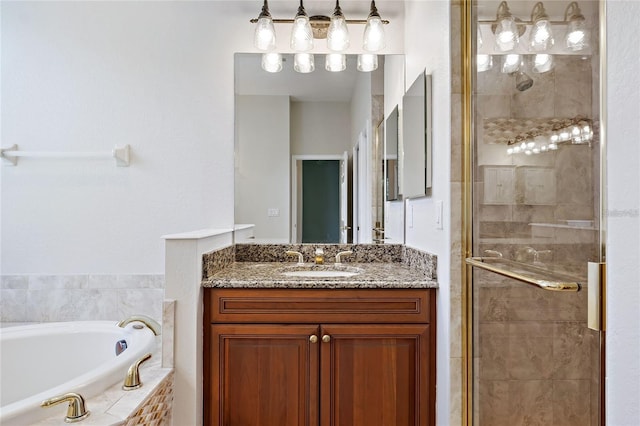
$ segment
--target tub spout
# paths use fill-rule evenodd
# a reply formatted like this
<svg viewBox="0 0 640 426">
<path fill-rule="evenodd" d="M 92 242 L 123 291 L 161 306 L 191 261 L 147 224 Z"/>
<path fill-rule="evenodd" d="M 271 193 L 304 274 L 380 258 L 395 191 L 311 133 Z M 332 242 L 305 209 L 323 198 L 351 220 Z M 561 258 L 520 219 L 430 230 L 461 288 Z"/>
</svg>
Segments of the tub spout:
<svg viewBox="0 0 640 426">
<path fill-rule="evenodd" d="M 137 389 L 141 387 L 142 385 L 140 378 L 139 368 L 141 364 L 151 358 L 152 354 L 148 353 L 133 364 L 129 368 L 123 384 L 123 390 L 128 391 Z"/>
<path fill-rule="evenodd" d="M 160 335 L 161 331 L 161 327 L 159 323 L 147 316 L 143 315 L 134 315 L 120 321 L 117 325 L 123 328 L 130 323 L 135 322 L 141 322 L 147 326 L 156 336 Z"/>
<path fill-rule="evenodd" d="M 63 395 L 45 400 L 41 404 L 42 407 L 49 407 L 64 402 L 68 402 L 67 414 L 64 420 L 68 423 L 78 422 L 86 418 L 91 413 L 86 408 L 84 399 L 80 394 L 74 393 L 68 393 Z"/>
</svg>

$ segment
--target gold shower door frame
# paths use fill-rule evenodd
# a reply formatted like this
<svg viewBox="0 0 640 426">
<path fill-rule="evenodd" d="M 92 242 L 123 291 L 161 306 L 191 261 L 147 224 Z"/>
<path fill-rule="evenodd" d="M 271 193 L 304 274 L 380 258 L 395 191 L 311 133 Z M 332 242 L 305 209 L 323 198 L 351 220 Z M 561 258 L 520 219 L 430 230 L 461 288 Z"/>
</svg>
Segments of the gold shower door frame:
<svg viewBox="0 0 640 426">
<path fill-rule="evenodd" d="M 475 44 L 477 19 L 473 10 L 480 0 L 460 0 L 461 8 L 461 69 L 462 103 L 461 107 L 462 165 L 462 175 L 463 187 L 461 204 L 462 240 L 462 263 L 461 267 L 462 287 L 462 352 L 463 356 L 462 375 L 462 426 L 474 426 L 474 358 L 474 338 L 473 267 L 463 260 L 473 256 L 473 193 L 474 181 L 473 177 L 474 139 L 474 72 Z M 600 327 L 599 368 L 599 403 L 598 426 L 605 426 L 605 371 L 606 313 L 604 309 L 606 302 L 606 249 L 605 245 L 606 235 L 606 110 L 604 103 L 606 96 L 606 0 L 598 0 L 599 32 L 599 109 L 600 123 L 599 136 L 600 140 L 599 153 L 599 211 L 599 263 L 589 264 L 589 281 L 592 287 L 592 272 L 601 280 L 598 284 L 598 300 L 589 307 L 591 316 L 594 304 Z"/>
</svg>

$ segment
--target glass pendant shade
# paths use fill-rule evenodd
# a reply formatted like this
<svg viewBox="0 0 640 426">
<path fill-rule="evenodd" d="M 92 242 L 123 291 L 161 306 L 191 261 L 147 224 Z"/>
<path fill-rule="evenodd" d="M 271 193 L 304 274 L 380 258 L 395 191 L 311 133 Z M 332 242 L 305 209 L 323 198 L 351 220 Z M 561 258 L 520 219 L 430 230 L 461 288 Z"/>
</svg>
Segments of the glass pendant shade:
<svg viewBox="0 0 640 426">
<path fill-rule="evenodd" d="M 532 71 L 536 73 L 544 73 L 549 71 L 553 69 L 554 65 L 553 56 L 548 54 L 538 54 L 534 56 Z"/>
<path fill-rule="evenodd" d="M 290 45 L 293 50 L 297 52 L 307 52 L 313 48 L 313 34 L 309 19 L 301 2 L 300 6 L 294 20 L 291 36 Z"/>
<path fill-rule="evenodd" d="M 515 72 L 519 70 L 521 61 L 520 55 L 516 54 L 510 54 L 504 56 L 502 67 L 502 73 L 510 74 Z"/>
<path fill-rule="evenodd" d="M 377 15 L 368 17 L 364 32 L 364 36 L 363 47 L 365 51 L 372 52 L 376 52 L 382 49 L 386 46 L 384 29 L 382 19 Z"/>
<path fill-rule="evenodd" d="M 308 73 L 313 72 L 315 68 L 314 59 L 314 55 L 307 53 L 298 53 L 294 55 L 294 71 L 301 73 Z"/>
<path fill-rule="evenodd" d="M 543 51 L 553 47 L 554 41 L 551 24 L 550 20 L 542 3 L 538 1 L 532 11 L 532 26 L 530 36 L 530 46 L 533 51 Z"/>
<path fill-rule="evenodd" d="M 495 36 L 496 48 L 500 51 L 505 52 L 513 50 L 518 45 L 519 39 L 518 29 L 515 20 L 512 16 L 507 16 L 498 21 L 495 32 Z"/>
<path fill-rule="evenodd" d="M 346 70 L 346 57 L 344 54 L 336 53 L 326 54 L 325 63 L 325 70 L 332 72 L 338 72 Z"/>
<path fill-rule="evenodd" d="M 375 54 L 359 54 L 357 60 L 357 70 L 364 72 L 370 72 L 376 70 L 378 67 L 378 56 Z"/>
<path fill-rule="evenodd" d="M 262 54 L 262 67 L 265 71 L 273 73 L 279 72 L 283 69 L 282 60 L 282 56 L 280 53 L 270 52 Z"/>
<path fill-rule="evenodd" d="M 275 30 L 272 19 L 269 15 L 269 17 L 260 17 L 257 22 L 254 37 L 254 44 L 256 48 L 262 51 L 267 51 L 275 49 Z"/>
<path fill-rule="evenodd" d="M 585 22 L 583 17 L 581 18 L 575 18 L 570 21 L 567 28 L 567 33 L 565 38 L 566 46 L 569 50 L 574 51 L 579 51 L 585 49 L 588 45 L 588 36 L 587 31 L 585 27 Z"/>
<path fill-rule="evenodd" d="M 350 44 L 348 30 L 345 17 L 342 12 L 338 2 L 336 2 L 336 7 L 330 21 L 330 23 L 327 34 L 327 46 L 329 50 L 336 52 L 341 52 L 347 49 Z"/>
<path fill-rule="evenodd" d="M 477 57 L 477 70 L 478 72 L 482 72 L 490 70 L 493 66 L 493 60 L 491 55 L 482 54 L 478 54 Z"/>
<path fill-rule="evenodd" d="M 530 45 L 533 51 L 545 51 L 553 46 L 554 42 L 551 25 L 548 19 L 546 20 L 540 20 L 535 22 L 532 27 L 530 39 Z"/>
</svg>

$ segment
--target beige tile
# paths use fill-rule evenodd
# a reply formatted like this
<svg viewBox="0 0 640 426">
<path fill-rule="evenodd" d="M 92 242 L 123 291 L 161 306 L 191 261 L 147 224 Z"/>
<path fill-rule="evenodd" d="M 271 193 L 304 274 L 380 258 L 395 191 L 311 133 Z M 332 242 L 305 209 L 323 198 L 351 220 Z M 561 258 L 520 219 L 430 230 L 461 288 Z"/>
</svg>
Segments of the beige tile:
<svg viewBox="0 0 640 426">
<path fill-rule="evenodd" d="M 519 380 L 536 380 L 549 379 L 553 376 L 554 367 L 552 358 L 553 354 L 553 339 L 554 325 L 549 323 L 529 322 L 518 322 L 509 324 L 508 353 L 506 363 L 509 378 Z"/>
<path fill-rule="evenodd" d="M 478 341 L 477 352 L 479 356 L 478 373 L 479 380 L 505 380 L 509 379 L 507 364 L 509 360 L 510 344 L 507 325 L 503 323 L 481 323 L 479 327 L 477 335 Z"/>
<path fill-rule="evenodd" d="M 559 423 L 553 423 L 552 400 L 552 382 L 545 380 L 529 380 L 527 381 L 510 381 L 508 386 L 509 416 L 508 414 L 509 425 L 546 426 Z"/>
<path fill-rule="evenodd" d="M 503 380 L 481 380 L 479 383 L 479 389 L 477 402 L 479 419 L 479 425 L 504 426 L 512 426 L 515 424 L 510 422 L 510 414 L 511 410 L 510 403 L 510 390 L 509 381 Z"/>
<path fill-rule="evenodd" d="M 591 359 L 592 353 L 592 335 L 586 325 L 586 323 L 576 322 L 559 322 L 554 324 L 553 355 L 554 370 L 553 375 L 554 379 L 580 379 L 589 380 L 592 376 L 591 370 L 592 366 Z"/>
<path fill-rule="evenodd" d="M 453 426 L 462 425 L 462 398 L 463 394 L 462 387 L 462 362 L 463 362 L 462 358 L 452 357 L 450 360 L 450 405 L 449 424 Z"/>
<path fill-rule="evenodd" d="M 591 421 L 590 384 L 589 380 L 555 380 L 553 383 L 553 424 L 565 426 L 586 426 L 590 425 Z"/>
</svg>

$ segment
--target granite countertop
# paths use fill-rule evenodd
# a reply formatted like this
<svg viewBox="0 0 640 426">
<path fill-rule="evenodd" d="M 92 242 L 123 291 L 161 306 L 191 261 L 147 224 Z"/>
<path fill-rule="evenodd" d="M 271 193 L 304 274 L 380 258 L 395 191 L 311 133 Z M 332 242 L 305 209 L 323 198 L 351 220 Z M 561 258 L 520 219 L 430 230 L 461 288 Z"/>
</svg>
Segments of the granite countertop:
<svg viewBox="0 0 640 426">
<path fill-rule="evenodd" d="M 364 288 L 438 288 L 437 281 L 428 277 L 425 273 L 399 262 L 380 263 L 376 262 L 364 263 L 344 263 L 340 265 L 329 263 L 318 265 L 307 263 L 301 266 L 294 262 L 233 262 L 228 266 L 214 273 L 202 282 L 203 287 L 214 288 Z M 350 276 L 328 277 L 311 277 L 289 276 L 284 273 L 316 270 L 325 271 L 342 271 L 356 274 Z"/>
</svg>

